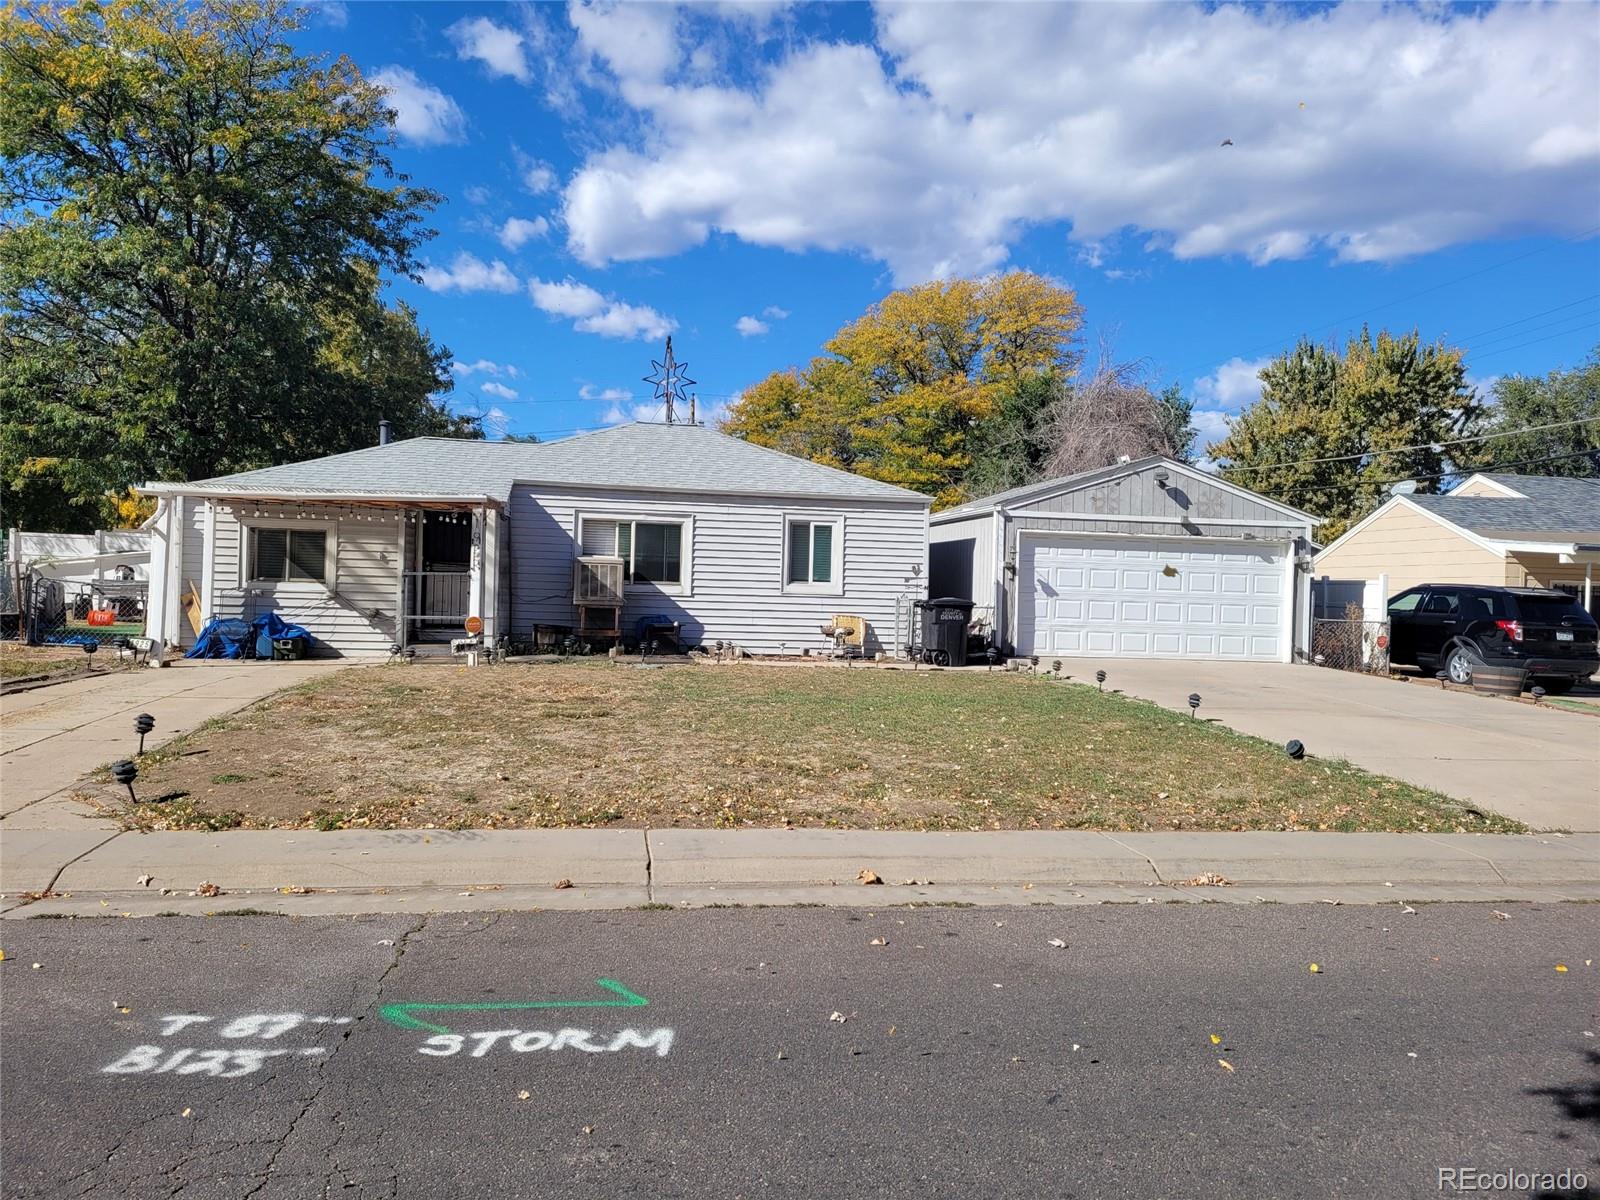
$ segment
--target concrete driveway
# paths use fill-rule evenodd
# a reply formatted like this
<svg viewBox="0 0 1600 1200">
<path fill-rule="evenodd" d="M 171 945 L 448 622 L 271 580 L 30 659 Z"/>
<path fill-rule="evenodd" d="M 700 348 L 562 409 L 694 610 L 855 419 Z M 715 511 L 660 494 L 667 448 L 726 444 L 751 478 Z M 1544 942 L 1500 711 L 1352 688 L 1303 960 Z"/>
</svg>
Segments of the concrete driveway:
<svg viewBox="0 0 1600 1200">
<path fill-rule="evenodd" d="M 166 668 L 109 672 L 9 695 L 0 700 L 0 829 L 115 829 L 66 797 L 80 777 L 115 759 L 131 756 L 139 744 L 132 727 L 134 715 L 147 711 L 156 719 L 156 730 L 145 742 L 149 750 L 215 717 L 230 713 L 281 689 L 350 665 L 344 662 L 183 662 Z"/>
<path fill-rule="evenodd" d="M 1092 679 L 1096 668 L 1107 670 L 1107 687 L 1184 712 L 1190 692 L 1202 694 L 1201 716 L 1279 743 L 1298 737 L 1312 755 L 1345 759 L 1368 770 L 1424 786 L 1523 822 L 1536 829 L 1600 830 L 1600 717 L 1311 666 L 1226 662 L 1063 659 L 1064 672 L 1077 679 Z"/>
</svg>

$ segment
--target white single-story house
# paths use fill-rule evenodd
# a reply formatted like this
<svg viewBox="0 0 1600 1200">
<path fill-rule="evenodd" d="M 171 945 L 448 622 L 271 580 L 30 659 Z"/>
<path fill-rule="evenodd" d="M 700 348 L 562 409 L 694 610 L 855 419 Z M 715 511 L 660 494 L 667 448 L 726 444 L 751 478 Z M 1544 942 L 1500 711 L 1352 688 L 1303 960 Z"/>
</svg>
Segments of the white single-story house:
<svg viewBox="0 0 1600 1200">
<path fill-rule="evenodd" d="M 999 641 L 1021 655 L 1231 659 L 1290 662 L 1309 647 L 1311 534 L 1320 519 L 1163 456 L 1154 456 L 1014 489 L 931 515 L 930 596 L 961 596 L 990 611 Z"/>
<path fill-rule="evenodd" d="M 1591 613 L 1597 613 L 1596 578 L 1600 564 L 1600 479 L 1475 473 L 1446 495 L 1403 494 L 1394 496 L 1318 553 L 1315 573 L 1337 580 L 1374 580 L 1385 576 L 1389 596 L 1427 582 L 1554 588 L 1578 597 Z"/>
<path fill-rule="evenodd" d="M 839 613 L 865 619 L 867 652 L 894 648 L 897 623 L 926 589 L 929 499 L 917 493 L 760 447 L 698 425 L 632 423 L 545 444 L 416 437 L 308 461 L 193 482 L 146 484 L 160 506 L 147 524 L 152 536 L 148 634 L 172 648 L 194 641 L 188 613 L 247 619 L 271 611 L 311 632 L 316 653 L 381 656 L 393 646 L 463 637 L 470 620 L 487 641 L 530 641 L 535 626 L 576 627 L 575 586 L 579 558 L 609 560 L 623 582 L 621 628 L 628 635 L 642 617 L 679 623 L 687 646 L 726 641 L 754 653 L 815 653 L 833 645 L 821 630 Z"/>
</svg>

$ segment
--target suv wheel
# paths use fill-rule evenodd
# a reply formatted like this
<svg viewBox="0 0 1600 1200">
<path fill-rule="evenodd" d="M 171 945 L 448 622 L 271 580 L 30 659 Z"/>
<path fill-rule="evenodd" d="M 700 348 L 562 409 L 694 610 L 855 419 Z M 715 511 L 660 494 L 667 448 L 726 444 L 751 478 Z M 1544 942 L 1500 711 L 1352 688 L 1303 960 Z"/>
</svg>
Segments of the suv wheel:
<svg viewBox="0 0 1600 1200">
<path fill-rule="evenodd" d="M 1446 660 L 1445 669 L 1451 682 L 1463 686 L 1471 683 L 1474 668 L 1481 662 L 1480 658 L 1465 647 L 1458 646 L 1451 649 Z"/>
</svg>

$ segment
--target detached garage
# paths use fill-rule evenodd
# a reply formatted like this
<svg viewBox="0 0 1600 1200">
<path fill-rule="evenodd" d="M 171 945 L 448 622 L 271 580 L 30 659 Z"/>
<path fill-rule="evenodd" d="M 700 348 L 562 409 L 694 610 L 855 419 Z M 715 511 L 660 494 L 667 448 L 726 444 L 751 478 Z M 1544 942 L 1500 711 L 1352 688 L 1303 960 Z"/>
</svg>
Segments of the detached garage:
<svg viewBox="0 0 1600 1200">
<path fill-rule="evenodd" d="M 1317 518 L 1170 459 L 1153 457 L 1020 488 L 931 515 L 930 595 L 970 598 L 993 623 L 999 642 L 1020 655 L 1224 659 L 1288 662 L 1303 656 L 1308 639 L 1311 536 Z"/>
</svg>

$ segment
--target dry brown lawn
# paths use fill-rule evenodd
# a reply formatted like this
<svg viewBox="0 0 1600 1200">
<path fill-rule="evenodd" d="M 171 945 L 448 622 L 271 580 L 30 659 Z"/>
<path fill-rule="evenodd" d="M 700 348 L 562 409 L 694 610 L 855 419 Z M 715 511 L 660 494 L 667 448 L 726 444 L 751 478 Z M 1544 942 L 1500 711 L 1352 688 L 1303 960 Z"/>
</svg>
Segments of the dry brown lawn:
<svg viewBox="0 0 1600 1200">
<path fill-rule="evenodd" d="M 397 665 L 345 671 L 283 693 L 145 756 L 139 787 L 142 798 L 170 797 L 130 809 L 106 786 L 96 796 L 140 828 L 294 827 L 809 826 L 892 829 L 1081 828 L 1115 830 L 1175 829 L 1500 830 L 1518 827 L 1427 791 L 1329 760 L 1292 761 L 1276 746 L 1090 686 L 1002 672 L 896 671 L 844 666 L 639 666 L 585 661 L 475 669 Z"/>
</svg>

